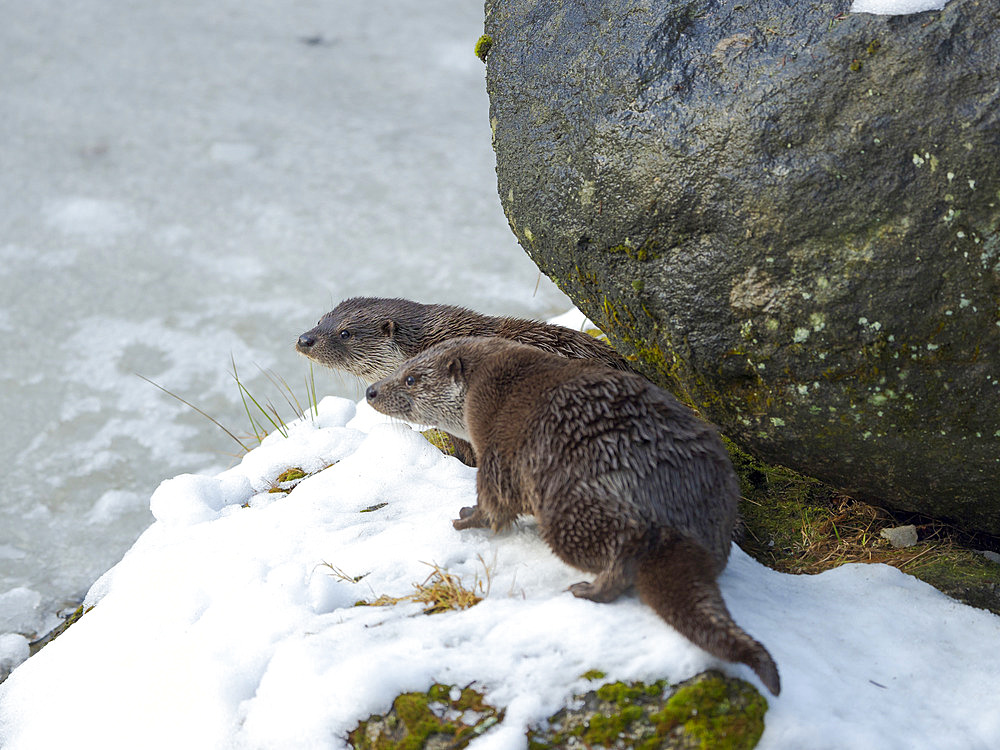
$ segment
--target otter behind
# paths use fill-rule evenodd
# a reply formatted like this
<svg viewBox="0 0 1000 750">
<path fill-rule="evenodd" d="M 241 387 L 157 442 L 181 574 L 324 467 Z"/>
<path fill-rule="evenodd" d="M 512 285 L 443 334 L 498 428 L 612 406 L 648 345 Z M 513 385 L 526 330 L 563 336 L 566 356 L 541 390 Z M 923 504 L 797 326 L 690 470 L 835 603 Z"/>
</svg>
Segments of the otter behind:
<svg viewBox="0 0 1000 750">
<path fill-rule="evenodd" d="M 593 581 L 571 585 L 572 594 L 603 603 L 614 600 L 634 583 L 642 599 L 684 636 L 716 657 L 749 665 L 773 694 L 780 692 L 778 669 L 767 650 L 732 621 L 715 580 L 727 563 L 740 489 L 734 469 L 716 431 L 670 395 L 640 377 L 583 360 L 570 360 L 502 339 L 462 338 L 440 343 L 403 364 L 394 374 L 368 387 L 368 403 L 383 413 L 438 427 L 472 442 L 479 460 L 476 507 L 461 509 L 456 529 L 488 526 L 499 531 L 527 512 L 537 517 L 542 538 L 566 564 L 597 575 Z"/>
<path fill-rule="evenodd" d="M 630 370 L 628 363 L 611 347 L 585 333 L 556 325 L 518 318 L 488 316 L 457 306 L 418 303 L 409 300 L 359 297 L 345 300 L 321 318 L 317 325 L 300 336 L 296 344 L 297 351 L 327 367 L 344 370 L 373 382 L 389 375 L 405 361 L 432 345 L 451 338 L 466 336 L 497 337 L 518 341 L 564 357 L 596 360 L 616 369 Z"/>
<path fill-rule="evenodd" d="M 496 337 L 517 341 L 563 357 L 595 360 L 615 369 L 630 371 L 627 361 L 608 345 L 583 332 L 556 325 L 518 318 L 486 316 L 458 306 L 419 303 L 404 299 L 358 297 L 345 300 L 321 318 L 317 325 L 299 337 L 296 344 L 297 351 L 325 366 L 349 372 L 371 383 L 392 373 L 405 361 L 437 343 L 460 336 Z M 455 441 L 456 455 L 467 464 L 476 465 L 473 450 L 466 442 Z"/>
</svg>

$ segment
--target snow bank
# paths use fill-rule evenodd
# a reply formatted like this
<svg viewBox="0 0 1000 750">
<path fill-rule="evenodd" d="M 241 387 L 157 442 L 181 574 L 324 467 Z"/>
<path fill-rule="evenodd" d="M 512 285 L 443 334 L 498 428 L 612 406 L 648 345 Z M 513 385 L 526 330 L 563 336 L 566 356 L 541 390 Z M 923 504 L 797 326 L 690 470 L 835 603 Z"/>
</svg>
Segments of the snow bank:
<svg viewBox="0 0 1000 750">
<path fill-rule="evenodd" d="M 854 13 L 867 13 L 887 15 L 901 15 L 943 9 L 948 0 L 855 0 L 850 11 Z"/>
<path fill-rule="evenodd" d="M 398 692 L 425 689 L 435 681 L 463 685 L 476 681 L 492 704 L 507 708 L 505 720 L 470 745 L 476 750 L 525 748 L 524 726 L 554 713 L 571 694 L 593 688 L 579 676 L 597 668 L 614 680 L 685 679 L 711 666 L 755 682 L 747 667 L 718 662 L 680 637 L 632 595 L 604 605 L 574 598 L 564 589 L 584 576 L 559 562 L 540 541 L 530 520 L 498 536 L 483 530 L 456 532 L 449 521 L 475 498 L 475 470 L 441 454 L 410 428 L 342 399 L 326 398 L 317 420 L 295 423 L 287 439 L 271 435 L 239 465 L 217 476 L 181 476 L 163 483 L 150 501 L 158 520 L 90 591 L 86 604 L 95 608 L 0 685 L 0 745 L 9 750 L 55 747 L 71 735 L 84 746 L 107 748 L 339 748 L 360 719 L 387 709 Z M 761 748 L 983 748 L 1000 746 L 1000 712 L 985 709 L 1000 688 L 1000 618 L 958 603 L 891 567 L 852 564 L 817 576 L 790 576 L 767 569 L 736 549 L 720 584 L 736 620 L 770 649 L 782 671 L 783 695 L 770 701 Z M 435 563 L 466 582 L 490 579 L 489 596 L 470 610 L 427 616 L 413 602 L 386 607 L 355 607 L 357 600 L 406 595 L 427 576 Z M 288 494 L 267 492 L 290 466 L 315 471 Z M 0 658 L 16 657 L 25 644 L 1 642 Z"/>
</svg>

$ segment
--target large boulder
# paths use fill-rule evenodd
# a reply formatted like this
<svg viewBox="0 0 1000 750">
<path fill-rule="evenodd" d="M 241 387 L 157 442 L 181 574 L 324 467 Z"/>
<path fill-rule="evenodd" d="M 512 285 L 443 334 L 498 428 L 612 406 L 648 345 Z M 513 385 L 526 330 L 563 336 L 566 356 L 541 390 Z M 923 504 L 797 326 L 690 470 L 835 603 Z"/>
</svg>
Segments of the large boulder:
<svg viewBox="0 0 1000 750">
<path fill-rule="evenodd" d="M 682 396 L 750 452 L 826 480 L 859 499 L 956 520 L 965 526 L 1000 533 L 1000 7 L 995 0 L 952 0 L 943 11 L 893 17 L 848 13 L 849 0 L 809 3 L 798 0 L 711 1 L 619 0 L 568 3 L 561 0 L 486 2 L 487 72 L 500 196 L 512 229 L 529 255 L 650 377 Z"/>
</svg>

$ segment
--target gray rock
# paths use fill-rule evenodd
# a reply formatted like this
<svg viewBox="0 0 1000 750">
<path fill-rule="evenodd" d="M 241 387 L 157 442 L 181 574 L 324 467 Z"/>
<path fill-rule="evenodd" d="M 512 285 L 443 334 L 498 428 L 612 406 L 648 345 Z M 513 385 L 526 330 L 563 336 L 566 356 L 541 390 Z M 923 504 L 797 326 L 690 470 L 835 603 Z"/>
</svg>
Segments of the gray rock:
<svg viewBox="0 0 1000 750">
<path fill-rule="evenodd" d="M 825 480 L 858 499 L 953 520 L 964 526 L 1000 534 L 1000 133 L 1000 5 L 984 0 L 952 0 L 943 11 L 896 17 L 848 14 L 849 0 L 812 3 L 772 0 L 734 2 L 643 0 L 567 3 L 556 0 L 487 1 L 486 33 L 494 40 L 486 65 L 500 196 L 511 227 L 530 256 L 646 375 L 685 398 L 750 452 Z"/>
<path fill-rule="evenodd" d="M 887 539 L 894 548 L 903 548 L 913 546 L 918 542 L 918 535 L 915 525 L 906 525 L 904 526 L 883 529 L 880 533 L 881 537 Z"/>
<path fill-rule="evenodd" d="M 982 550 L 978 552 L 992 562 L 1000 564 L 1000 554 L 987 550 Z"/>
</svg>

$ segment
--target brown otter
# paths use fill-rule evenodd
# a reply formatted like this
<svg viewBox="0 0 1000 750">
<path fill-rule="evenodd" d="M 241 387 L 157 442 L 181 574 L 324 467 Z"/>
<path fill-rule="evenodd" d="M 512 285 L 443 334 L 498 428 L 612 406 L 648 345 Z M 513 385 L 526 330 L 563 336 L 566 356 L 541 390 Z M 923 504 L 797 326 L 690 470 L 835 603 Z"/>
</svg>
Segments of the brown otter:
<svg viewBox="0 0 1000 750">
<path fill-rule="evenodd" d="M 749 665 L 774 695 L 781 691 L 777 667 L 767 650 L 732 621 L 716 582 L 728 559 L 739 493 L 737 476 L 716 430 L 666 392 L 638 376 L 584 360 L 570 360 L 502 339 L 458 338 L 439 344 L 403 364 L 395 373 L 367 388 L 367 401 L 382 413 L 437 426 L 472 442 L 479 460 L 476 507 L 461 509 L 455 529 L 489 526 L 499 531 L 525 512 L 536 515 L 542 538 L 565 563 L 597 575 L 594 581 L 571 585 L 572 594 L 599 602 L 612 601 L 634 583 L 642 599 L 683 635 L 714 656 Z"/>
<path fill-rule="evenodd" d="M 626 360 L 608 345 L 583 332 L 556 325 L 510 317 L 491 317 L 457 306 L 417 303 L 410 300 L 360 297 L 345 300 L 321 318 L 316 326 L 299 337 L 296 346 L 297 351 L 328 367 L 347 371 L 364 379 L 369 383 L 389 375 L 408 359 L 436 343 L 459 336 L 499 337 L 531 345 L 544 351 L 570 358 L 593 359 L 620 370 L 631 370 Z M 461 460 L 474 466 L 472 450 L 465 444 L 456 441 L 456 453 Z"/>
</svg>

